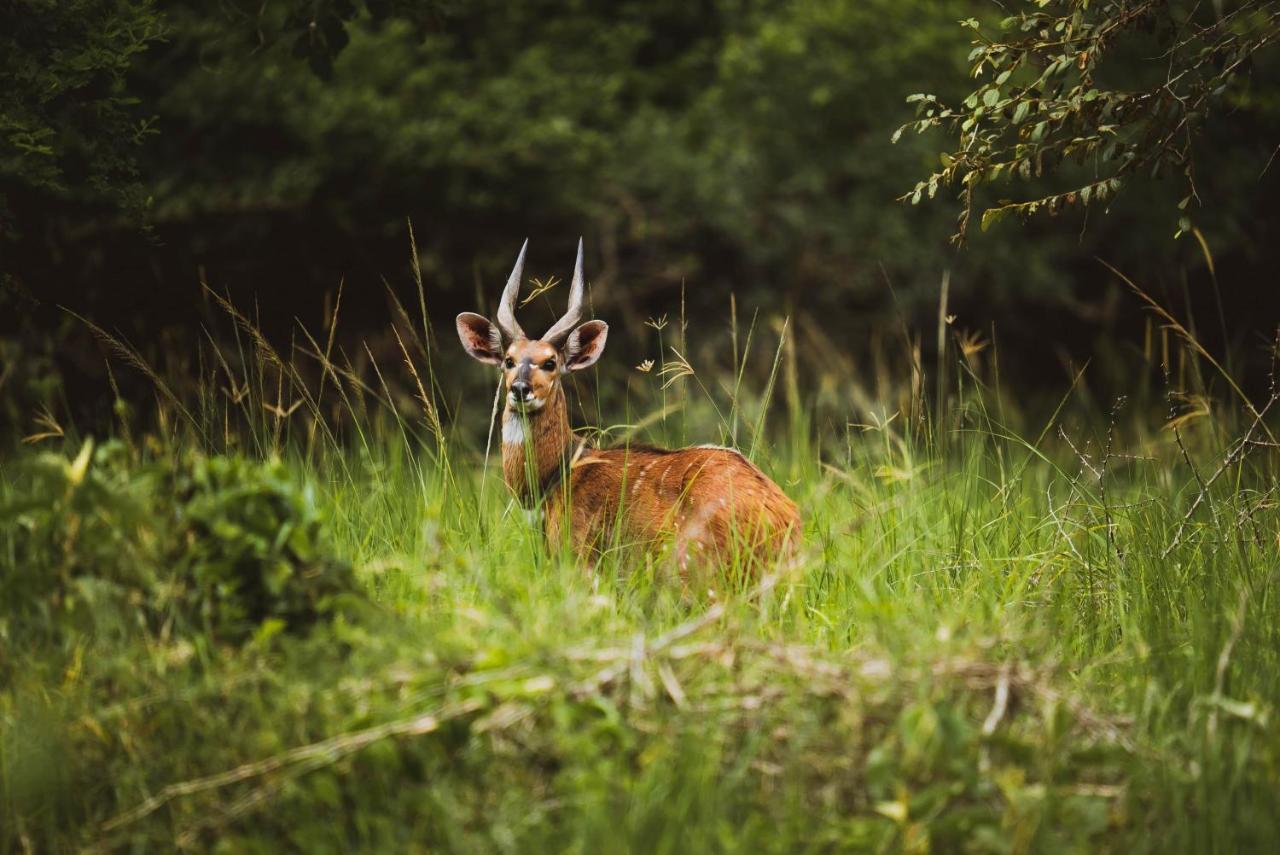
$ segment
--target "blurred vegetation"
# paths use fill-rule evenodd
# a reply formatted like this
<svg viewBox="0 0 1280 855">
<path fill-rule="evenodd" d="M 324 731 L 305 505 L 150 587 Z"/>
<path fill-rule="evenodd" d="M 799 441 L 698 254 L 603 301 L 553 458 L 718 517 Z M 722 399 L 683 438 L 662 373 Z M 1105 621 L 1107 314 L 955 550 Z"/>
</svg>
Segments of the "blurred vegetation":
<svg viewBox="0 0 1280 855">
<path fill-rule="evenodd" d="M 118 2 L 114 0 L 73 0 L 65 3 L 11 2 L 0 10 L 0 180 L 0 228 L 8 242 L 41 225 L 35 217 L 19 219 L 6 203 L 11 188 L 32 191 L 52 199 L 76 199 L 84 205 L 120 210 L 139 205 L 137 152 L 151 127 L 151 118 L 139 105 L 126 80 L 139 55 L 162 37 L 161 17 L 153 2 Z"/>
<path fill-rule="evenodd" d="M 992 331 L 1027 385 L 1069 374 L 1063 363 L 1093 358 L 1140 327 L 1140 308 L 1095 259 L 1104 259 L 1168 302 L 1192 308 L 1210 345 L 1258 356 L 1256 334 L 1278 310 L 1274 290 L 1256 287 L 1280 266 L 1277 170 L 1266 168 L 1280 136 L 1277 63 L 1269 50 L 1256 50 L 1194 128 L 1198 201 L 1179 212 L 1182 184 L 1135 173 L 1118 199 L 1041 222 L 991 229 L 959 255 L 949 246 L 954 210 L 895 201 L 955 147 L 941 134 L 891 136 L 914 113 L 911 92 L 959 105 L 969 93 L 970 20 L 995 33 L 1000 11 L 983 2 L 842 2 L 402 3 L 198 3 L 164 2 L 6 5 L 6 108 L 0 191 L 7 211 L 0 250 L 7 320 L 25 316 L 40 336 L 62 325 L 59 304 L 140 342 L 190 341 L 213 309 L 201 282 L 245 305 L 278 345 L 296 335 L 295 316 L 317 327 L 344 280 L 345 340 L 351 350 L 386 317 L 384 281 L 406 301 L 414 289 L 405 251 L 408 221 L 416 226 L 417 252 L 435 320 L 490 304 L 522 238 L 532 235 L 531 274 L 564 276 L 576 235 L 586 234 L 595 308 L 616 325 L 611 346 L 631 362 L 649 356 L 644 320 L 680 310 L 705 328 L 735 293 L 742 307 L 789 313 L 799 329 L 821 329 L 855 359 L 899 326 L 932 326 L 944 273 L 950 272 L 949 312 L 970 328 Z M 1162 29 L 1116 32 L 1098 69 L 1100 91 L 1131 100 L 1145 89 Z M 56 358 L 70 376 L 87 378 L 70 400 L 85 408 L 106 377 L 82 334 L 60 344 Z M 1042 143 L 1055 145 L 1100 118 L 1085 92 Z M 1016 21 L 1069 20 L 1075 3 L 1006 10 Z M 1216 283 L 1197 240 L 1171 238 L 1185 216 L 1192 216 L 1215 262 Z M 73 75 L 42 54 L 64 43 L 85 51 Z M 1027 68 L 1049 57 L 1033 45 L 997 55 Z M 97 170 L 134 206 L 74 177 Z M 1133 4 L 1091 6 L 1084 20 L 1094 27 Z M 831 357 L 816 337 L 800 354 L 814 371 Z M 1060 190 L 1052 177 L 1033 178 L 1024 200 Z M 1183 4 L 1152 4 L 1148 17 L 1180 19 Z M 91 41 L 70 23 L 101 21 Z"/>
<path fill-rule="evenodd" d="M 977 175 L 1007 148 L 1042 174 L 978 188 L 975 212 L 1008 185 L 1024 203 L 1111 179 L 1177 111 L 1146 115 L 1123 133 L 1116 161 L 1075 164 L 1019 146 L 1039 99 L 1063 99 L 1036 144 L 1055 147 L 1146 87 L 1163 31 L 1118 28 L 1090 93 L 1078 62 L 1038 94 L 1020 76 L 1060 55 L 1023 21 L 1098 27 L 1127 10 L 1184 22 L 1187 4 L 867 0 L 522 3 L 378 0 L 17 2 L 0 9 L 0 852 L 181 848 L 224 851 L 714 851 L 1261 852 L 1273 843 L 1280 754 L 1280 617 L 1276 600 L 1278 300 L 1277 63 L 1259 44 L 1222 92 L 1208 88 L 1191 139 L 1176 141 L 1173 182 L 1134 170 L 1102 205 L 1047 205 L 1058 217 L 988 223 L 957 251 L 953 206 L 929 196 L 930 174 Z M 545 286 L 522 312 L 552 314 L 577 234 L 586 233 L 592 306 L 615 330 L 601 367 L 571 383 L 572 419 L 609 442 L 728 443 L 754 459 L 803 507 L 806 543 L 797 564 L 755 580 L 688 585 L 659 557 L 612 550 L 592 575 L 549 551 L 500 486 L 488 448 L 494 377 L 463 362 L 449 327 L 454 310 L 491 307 L 521 239 L 533 237 L 529 272 Z M 984 108 L 981 138 L 893 132 L 972 96 Z M 1193 18 L 1211 57 L 1254 4 L 1221 3 Z M 1197 195 L 1180 205 L 1191 163 Z"/>
<path fill-rule="evenodd" d="M 353 600 L 356 587 L 350 567 L 327 556 L 320 544 L 320 518 L 311 489 L 296 486 L 280 468 L 236 459 L 197 459 L 167 466 L 132 466 L 126 448 L 117 441 L 97 448 L 88 439 L 73 461 L 49 454 L 31 456 L 8 474 L 10 491 L 0 509 L 0 538 L 5 542 L 6 570 L 0 577 L 0 642 L 11 656 L 23 650 L 58 650 L 89 636 L 105 640 L 143 630 L 166 637 L 202 637 L 209 643 L 241 642 L 255 632 L 305 629 L 309 624 L 336 611 L 345 595 Z"/>
</svg>

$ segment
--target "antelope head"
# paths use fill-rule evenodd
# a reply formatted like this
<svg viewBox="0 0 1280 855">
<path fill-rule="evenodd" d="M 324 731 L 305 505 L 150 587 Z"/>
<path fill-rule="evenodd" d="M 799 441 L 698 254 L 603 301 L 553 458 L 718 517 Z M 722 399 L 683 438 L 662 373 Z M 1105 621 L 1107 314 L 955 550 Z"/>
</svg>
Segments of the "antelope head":
<svg viewBox="0 0 1280 855">
<path fill-rule="evenodd" d="M 457 316 L 456 325 L 463 347 L 472 358 L 484 363 L 503 366 L 508 408 L 527 414 L 537 413 L 558 393 L 561 379 L 566 373 L 587 368 L 598 360 L 604 349 L 608 328 L 603 321 L 593 320 L 580 324 L 583 302 L 583 244 L 580 238 L 566 313 L 539 338 L 530 338 L 515 320 L 515 305 L 521 283 L 528 240 L 522 247 L 501 297 L 495 324 L 477 313 L 464 312 Z"/>
</svg>

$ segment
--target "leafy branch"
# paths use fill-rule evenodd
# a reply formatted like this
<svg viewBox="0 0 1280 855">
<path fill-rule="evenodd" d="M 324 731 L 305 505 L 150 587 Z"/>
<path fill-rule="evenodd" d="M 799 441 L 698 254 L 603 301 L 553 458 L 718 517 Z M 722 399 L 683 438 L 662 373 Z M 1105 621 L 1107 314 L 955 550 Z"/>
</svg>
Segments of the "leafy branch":
<svg viewBox="0 0 1280 855">
<path fill-rule="evenodd" d="M 916 93 L 906 99 L 916 105 L 917 118 L 895 131 L 894 142 L 907 130 L 919 133 L 941 128 L 956 144 L 940 155 L 941 167 L 899 198 L 915 204 L 944 186 L 957 187 L 961 208 L 953 241 L 964 243 L 975 208 L 981 208 L 980 227 L 985 230 L 1011 213 L 1024 217 L 1109 201 L 1134 175 L 1179 175 L 1185 186 L 1178 233 L 1190 229 L 1189 208 L 1198 201 L 1193 146 L 1196 136 L 1221 104 L 1229 102 L 1247 82 L 1253 56 L 1280 39 L 1280 4 L 1271 0 L 1245 0 L 1227 8 L 1185 0 L 1022 0 L 1023 9 L 999 22 L 991 38 L 973 17 L 960 23 L 974 32 L 970 77 L 980 82 L 958 107 L 948 105 L 932 94 Z M 1051 193 L 1033 190 L 1020 199 L 1003 198 L 988 207 L 975 196 L 982 185 L 1055 176 L 1069 186 Z M 1152 81 L 1132 89 L 1113 88 L 1105 82 L 1110 77 Z M 1138 64 L 1124 75 L 1109 75 L 1116 66 Z M 1067 163 L 1085 167 L 1083 172 L 1063 173 Z"/>
</svg>

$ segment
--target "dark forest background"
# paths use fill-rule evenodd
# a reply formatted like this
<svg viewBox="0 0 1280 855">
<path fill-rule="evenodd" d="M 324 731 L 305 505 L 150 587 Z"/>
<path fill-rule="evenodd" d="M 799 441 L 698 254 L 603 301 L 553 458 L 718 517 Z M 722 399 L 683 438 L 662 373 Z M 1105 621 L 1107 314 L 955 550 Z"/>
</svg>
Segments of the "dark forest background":
<svg viewBox="0 0 1280 855">
<path fill-rule="evenodd" d="M 410 224 L 442 359 L 464 359 L 453 343 L 452 316 L 463 309 L 491 310 L 522 239 L 530 237 L 530 277 L 568 276 L 577 236 L 584 235 L 594 311 L 612 323 L 611 358 L 622 368 L 658 353 L 647 319 L 686 312 L 708 346 L 727 340 L 730 293 L 742 314 L 790 315 L 800 346 L 800 372 L 827 370 L 837 354 L 857 371 L 904 330 L 917 332 L 927 362 L 945 275 L 955 327 L 997 342 L 1004 379 L 1033 391 L 1063 387 L 1072 368 L 1093 359 L 1095 383 L 1132 381 L 1152 318 L 1103 260 L 1187 320 L 1215 353 L 1233 353 L 1245 383 L 1266 381 L 1249 360 L 1262 360 L 1280 314 L 1280 168 L 1270 163 L 1280 142 L 1280 65 L 1269 50 L 1250 55 L 1242 82 L 1220 94 L 1193 136 L 1197 198 L 1179 208 L 1185 189 L 1175 176 L 1134 173 L 1107 202 L 969 230 L 957 247 L 955 187 L 915 204 L 900 200 L 956 143 L 941 132 L 892 136 L 915 116 L 912 92 L 959 103 L 973 88 L 968 59 L 975 35 L 961 20 L 993 25 L 1008 9 L 970 0 L 537 2 L 82 0 L 43 2 L 0 2 L 0 380 L 16 421 L 54 384 L 70 414 L 88 422 L 107 417 L 110 397 L 102 346 L 72 312 L 127 340 L 156 362 L 192 354 L 206 330 L 227 320 L 201 283 L 240 306 L 275 341 L 287 347 L 302 325 L 322 329 L 343 282 L 340 340 L 375 342 L 388 334 L 389 290 L 410 306 L 416 298 Z M 1109 88 L 1136 87 L 1162 58 L 1154 42 L 1118 46 L 1106 71 Z M 1016 196 L 1050 191 L 1049 174 L 1013 186 Z"/>
</svg>

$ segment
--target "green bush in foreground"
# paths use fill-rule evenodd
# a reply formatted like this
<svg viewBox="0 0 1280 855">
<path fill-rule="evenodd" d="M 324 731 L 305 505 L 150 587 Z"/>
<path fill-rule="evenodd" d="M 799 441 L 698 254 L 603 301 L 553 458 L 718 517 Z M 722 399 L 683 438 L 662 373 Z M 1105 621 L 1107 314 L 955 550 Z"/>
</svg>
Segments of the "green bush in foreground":
<svg viewBox="0 0 1280 855">
<path fill-rule="evenodd" d="M 21 460 L 12 486 L 0 503 L 0 541 L 5 551 L 5 571 L 0 577 L 0 641 L 8 648 L 55 647 L 87 638 L 99 643 L 128 638 L 136 634 L 206 636 L 213 642 L 240 642 L 256 631 L 300 630 L 329 615 L 358 590 L 350 566 L 327 554 L 321 540 L 321 518 L 311 491 L 297 486 L 280 464 L 260 464 L 241 459 L 195 457 L 176 463 L 130 464 L 126 450 L 117 442 L 98 447 L 88 440 L 74 460 L 47 453 Z"/>
</svg>

